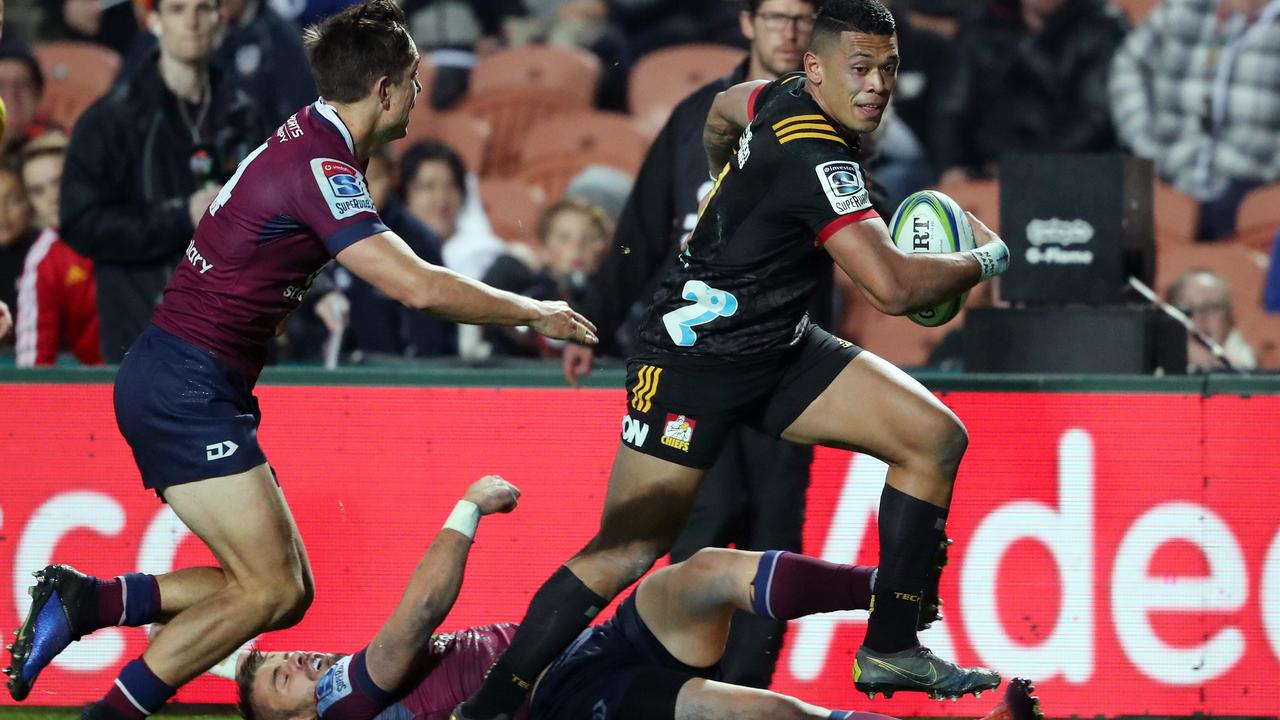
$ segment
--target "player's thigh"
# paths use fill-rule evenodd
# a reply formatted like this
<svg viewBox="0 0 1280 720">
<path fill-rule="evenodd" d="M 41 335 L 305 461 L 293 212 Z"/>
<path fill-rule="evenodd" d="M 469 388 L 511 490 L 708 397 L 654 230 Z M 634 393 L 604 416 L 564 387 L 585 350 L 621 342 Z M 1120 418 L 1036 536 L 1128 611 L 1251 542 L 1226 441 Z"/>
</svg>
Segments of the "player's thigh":
<svg viewBox="0 0 1280 720">
<path fill-rule="evenodd" d="M 734 611 L 739 608 L 749 608 L 751 603 L 750 591 L 752 580 L 760 563 L 761 553 L 707 547 L 685 561 L 656 571 L 644 579 L 636 591 L 636 609 L 644 623 L 671 655 L 681 662 L 694 667 L 709 667 L 719 662 L 724 652 Z"/>
<path fill-rule="evenodd" d="M 303 545 L 290 510 L 269 466 L 265 463 L 234 475 L 171 486 L 165 489 L 164 497 L 177 515 L 209 548 L 232 581 L 243 586 L 290 582 L 305 589 L 311 585 L 310 570 Z"/>
<path fill-rule="evenodd" d="M 600 527 L 592 546 L 595 550 L 604 550 L 636 543 L 646 543 L 669 546 L 683 526 L 697 492 L 704 470 L 684 466 L 633 450 L 625 444 L 620 443 L 611 473 Z"/>
<path fill-rule="evenodd" d="M 828 717 L 829 713 L 823 709 L 774 692 L 693 677 L 680 688 L 676 703 L 675 720 L 788 720 L 804 718 L 823 719 Z"/>
<path fill-rule="evenodd" d="M 863 351 L 853 358 L 835 378 L 782 433 L 783 438 L 794 442 L 843 448 L 868 453 L 890 464 L 900 465 L 919 455 L 936 452 L 939 442 L 964 443 L 964 428 L 956 415 L 921 384 L 899 368 L 869 352 Z"/>
</svg>

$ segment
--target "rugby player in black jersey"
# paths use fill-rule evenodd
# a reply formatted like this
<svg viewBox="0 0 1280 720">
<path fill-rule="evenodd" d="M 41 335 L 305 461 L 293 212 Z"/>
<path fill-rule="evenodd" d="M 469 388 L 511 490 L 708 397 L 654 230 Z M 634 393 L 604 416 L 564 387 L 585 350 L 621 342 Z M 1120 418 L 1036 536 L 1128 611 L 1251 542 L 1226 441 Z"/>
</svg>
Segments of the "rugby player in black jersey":
<svg viewBox="0 0 1280 720">
<path fill-rule="evenodd" d="M 878 310 L 897 315 L 936 305 L 1007 269 L 1009 254 L 1004 243 L 971 214 L 967 216 L 980 247 L 968 252 L 911 255 L 898 251 L 871 205 L 854 154 L 859 135 L 877 128 L 894 87 L 899 60 L 893 17 L 877 0 L 828 0 L 819 12 L 802 73 L 732 86 L 717 96 L 705 125 L 704 142 L 716 182 L 686 247 L 674 260 L 639 331 L 641 349 L 628 361 L 628 405 L 599 531 L 586 547 L 559 569 L 536 593 L 511 645 L 492 669 L 482 688 L 455 711 L 455 720 L 482 720 L 510 715 L 540 671 L 577 636 L 595 614 L 663 555 L 682 526 L 702 475 L 730 427 L 744 422 L 791 441 L 864 451 L 889 465 L 879 510 L 880 563 L 867 632 L 853 665 L 854 685 L 864 693 L 918 691 L 951 698 L 996 687 L 1001 679 L 993 670 L 960 667 L 922 648 L 916 636 L 922 605 L 937 588 L 937 558 L 957 470 L 969 440 L 962 422 L 907 373 L 812 324 L 804 312 L 818 279 L 835 262 Z M 663 707 L 677 708 L 682 684 L 645 688 L 650 697 L 669 695 Z"/>
</svg>

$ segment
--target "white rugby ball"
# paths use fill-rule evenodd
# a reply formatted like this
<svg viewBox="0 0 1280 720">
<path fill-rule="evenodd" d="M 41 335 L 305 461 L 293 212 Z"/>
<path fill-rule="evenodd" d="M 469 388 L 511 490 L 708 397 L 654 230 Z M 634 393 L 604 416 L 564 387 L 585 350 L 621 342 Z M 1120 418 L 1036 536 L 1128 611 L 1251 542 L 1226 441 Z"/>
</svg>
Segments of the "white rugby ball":
<svg viewBox="0 0 1280 720">
<path fill-rule="evenodd" d="M 908 196 L 896 210 L 889 224 L 889 230 L 895 244 L 903 253 L 963 252 L 974 249 L 973 233 L 962 208 L 949 196 L 934 190 L 923 190 Z M 907 316 L 914 322 L 925 327 L 937 327 L 953 319 L 963 307 L 967 298 L 967 292 L 930 308 L 911 313 Z"/>
</svg>

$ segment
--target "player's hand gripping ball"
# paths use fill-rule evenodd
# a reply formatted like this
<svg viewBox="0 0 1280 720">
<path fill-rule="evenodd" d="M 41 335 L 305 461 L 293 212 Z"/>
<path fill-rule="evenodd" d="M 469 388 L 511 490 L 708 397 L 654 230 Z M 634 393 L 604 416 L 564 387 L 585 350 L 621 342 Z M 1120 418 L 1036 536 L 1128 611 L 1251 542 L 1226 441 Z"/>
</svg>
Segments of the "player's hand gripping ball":
<svg viewBox="0 0 1280 720">
<path fill-rule="evenodd" d="M 947 195 L 933 190 L 924 190 L 908 196 L 894 213 L 889 225 L 890 234 L 899 250 L 907 253 L 965 252 L 975 248 L 973 231 L 961 207 Z M 935 327 L 945 324 L 956 316 L 964 306 L 968 292 L 930 308 L 911 313 L 907 316 L 914 322 L 924 327 Z"/>
</svg>

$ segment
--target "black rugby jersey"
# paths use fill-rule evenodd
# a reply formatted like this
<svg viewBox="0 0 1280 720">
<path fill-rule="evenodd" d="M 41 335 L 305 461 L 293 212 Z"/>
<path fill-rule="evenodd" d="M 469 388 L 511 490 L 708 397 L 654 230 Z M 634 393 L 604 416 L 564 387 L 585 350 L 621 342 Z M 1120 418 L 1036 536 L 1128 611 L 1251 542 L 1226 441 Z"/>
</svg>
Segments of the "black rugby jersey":
<svg viewBox="0 0 1280 720">
<path fill-rule="evenodd" d="M 794 72 L 757 89 L 748 103 L 750 123 L 741 136 L 735 153 L 720 175 L 708 205 L 690 237 L 687 246 L 667 272 L 638 332 L 645 349 L 688 355 L 725 357 L 780 351 L 796 342 L 809 322 L 806 313 L 811 296 L 823 276 L 831 274 L 832 260 L 821 245 L 841 227 L 879 215 L 873 210 L 851 140 L 805 91 L 805 75 Z"/>
</svg>

